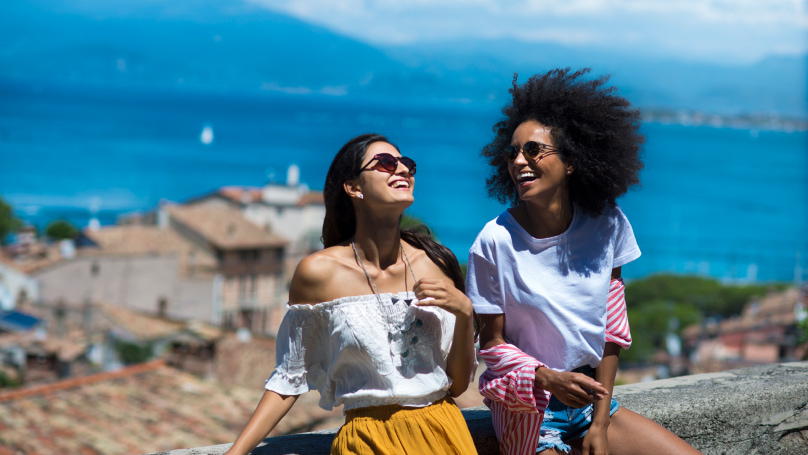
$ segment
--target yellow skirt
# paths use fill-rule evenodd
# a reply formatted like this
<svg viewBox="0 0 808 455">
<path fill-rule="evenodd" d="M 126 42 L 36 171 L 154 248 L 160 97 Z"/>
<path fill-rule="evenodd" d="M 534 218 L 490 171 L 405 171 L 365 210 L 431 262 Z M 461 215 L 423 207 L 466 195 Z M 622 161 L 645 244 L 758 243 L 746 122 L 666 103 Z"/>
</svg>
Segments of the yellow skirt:
<svg viewBox="0 0 808 455">
<path fill-rule="evenodd" d="M 346 411 L 346 422 L 339 431 L 332 444 L 331 455 L 345 455 L 350 454 L 365 455 L 436 454 L 476 455 L 477 452 L 465 421 L 459 409 L 451 398 L 448 396 L 431 405 L 421 408 L 407 408 L 400 406 L 382 406 Z"/>
</svg>

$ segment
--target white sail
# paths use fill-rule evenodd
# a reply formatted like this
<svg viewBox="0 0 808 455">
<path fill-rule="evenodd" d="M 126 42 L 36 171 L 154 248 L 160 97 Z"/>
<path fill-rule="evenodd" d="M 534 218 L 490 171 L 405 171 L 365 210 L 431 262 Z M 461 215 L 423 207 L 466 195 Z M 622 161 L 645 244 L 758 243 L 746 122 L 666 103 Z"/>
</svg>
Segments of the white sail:
<svg viewBox="0 0 808 455">
<path fill-rule="evenodd" d="M 200 135 L 200 142 L 203 144 L 208 145 L 213 142 L 214 138 L 213 130 L 211 126 L 205 125 Z"/>
</svg>

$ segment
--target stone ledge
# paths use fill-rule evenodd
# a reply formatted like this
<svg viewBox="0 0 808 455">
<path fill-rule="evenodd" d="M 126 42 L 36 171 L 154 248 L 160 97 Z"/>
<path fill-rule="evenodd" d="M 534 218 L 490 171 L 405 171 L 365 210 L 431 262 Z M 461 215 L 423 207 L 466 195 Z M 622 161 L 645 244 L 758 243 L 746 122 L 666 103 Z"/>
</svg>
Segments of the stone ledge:
<svg viewBox="0 0 808 455">
<path fill-rule="evenodd" d="M 659 423 L 684 439 L 707 455 L 779 455 L 808 454 L 808 362 L 764 365 L 716 373 L 695 375 L 615 387 L 615 396 L 622 405 Z M 269 438 L 251 453 L 257 455 L 281 455 L 296 454 L 307 455 L 328 454 L 336 428 L 324 431 Z M 463 412 L 480 455 L 494 455 L 499 453 L 488 409 L 484 407 L 466 409 Z M 159 455 L 219 455 L 224 453 L 231 444 L 159 452 Z"/>
</svg>

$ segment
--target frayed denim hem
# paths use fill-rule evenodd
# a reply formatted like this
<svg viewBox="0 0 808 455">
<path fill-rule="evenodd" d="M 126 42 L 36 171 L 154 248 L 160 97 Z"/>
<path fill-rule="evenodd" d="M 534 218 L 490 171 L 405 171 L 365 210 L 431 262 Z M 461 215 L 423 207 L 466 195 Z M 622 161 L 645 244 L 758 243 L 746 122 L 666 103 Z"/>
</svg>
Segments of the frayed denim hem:
<svg viewBox="0 0 808 455">
<path fill-rule="evenodd" d="M 572 449 L 570 445 L 564 443 L 561 437 L 561 433 L 559 430 L 551 429 L 544 430 L 543 428 L 540 441 L 536 454 L 549 449 L 555 449 L 564 453 L 567 454 L 571 453 Z"/>
</svg>

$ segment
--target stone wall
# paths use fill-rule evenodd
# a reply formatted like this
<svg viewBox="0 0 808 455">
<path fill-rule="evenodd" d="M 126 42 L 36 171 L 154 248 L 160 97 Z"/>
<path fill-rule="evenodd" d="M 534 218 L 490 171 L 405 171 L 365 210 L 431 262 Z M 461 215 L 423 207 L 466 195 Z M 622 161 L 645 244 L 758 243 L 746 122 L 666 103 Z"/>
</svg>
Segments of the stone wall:
<svg viewBox="0 0 808 455">
<path fill-rule="evenodd" d="M 808 454 L 808 362 L 765 365 L 723 372 L 688 376 L 616 387 L 615 396 L 623 405 L 663 425 L 708 455 L 787 455 Z M 336 429 L 326 431 L 270 438 L 252 452 L 256 455 L 300 454 L 305 455 L 327 454 Z M 488 410 L 482 407 L 463 410 L 480 455 L 496 455 L 498 450 Z M 176 450 L 160 453 L 166 455 L 224 454 L 230 444 Z"/>
</svg>

